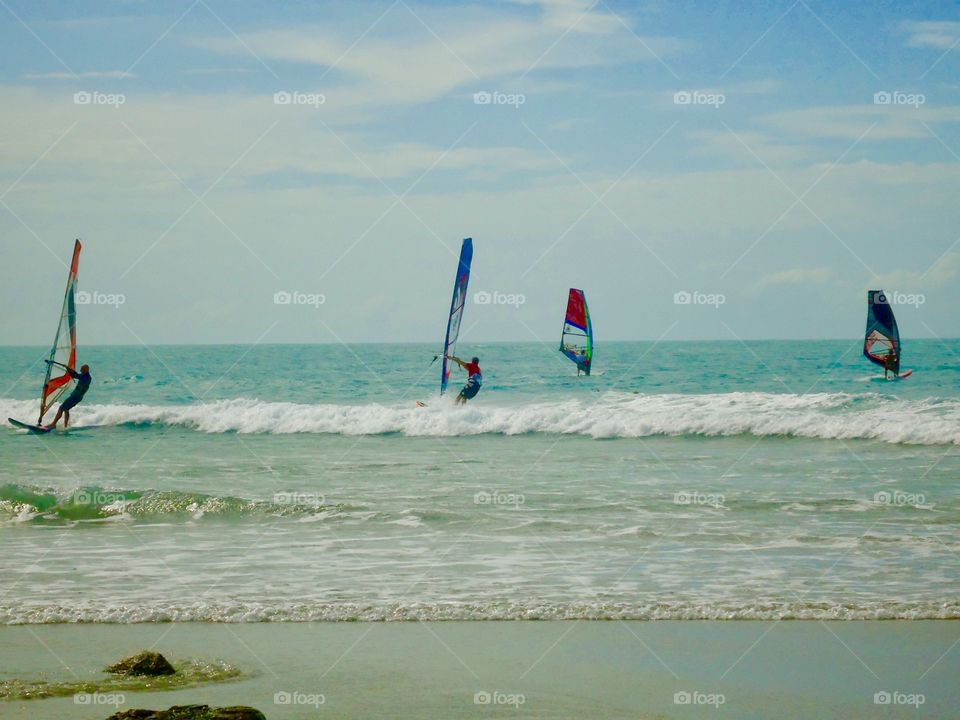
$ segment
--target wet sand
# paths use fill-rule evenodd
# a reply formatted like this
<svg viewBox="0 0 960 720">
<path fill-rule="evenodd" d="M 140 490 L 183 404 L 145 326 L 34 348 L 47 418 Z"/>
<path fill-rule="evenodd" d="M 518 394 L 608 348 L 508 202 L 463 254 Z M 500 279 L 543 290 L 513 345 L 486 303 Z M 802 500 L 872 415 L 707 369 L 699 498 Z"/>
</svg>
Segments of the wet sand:
<svg viewBox="0 0 960 720">
<path fill-rule="evenodd" d="M 718 716 L 745 718 L 941 718 L 951 716 L 960 704 L 960 623 L 949 621 L 823 622 L 803 621 L 517 622 L 346 623 L 75 625 L 8 626 L 0 628 L 0 679 L 67 681 L 98 676 L 105 665 L 141 649 L 152 648 L 173 657 L 220 658 L 240 666 L 251 675 L 238 681 L 167 692 L 128 692 L 116 695 L 0 702 L 0 716 L 14 720 L 95 719 L 129 707 L 165 708 L 175 704 L 251 705 L 272 718 L 416 717 L 421 718 L 684 718 Z"/>
</svg>

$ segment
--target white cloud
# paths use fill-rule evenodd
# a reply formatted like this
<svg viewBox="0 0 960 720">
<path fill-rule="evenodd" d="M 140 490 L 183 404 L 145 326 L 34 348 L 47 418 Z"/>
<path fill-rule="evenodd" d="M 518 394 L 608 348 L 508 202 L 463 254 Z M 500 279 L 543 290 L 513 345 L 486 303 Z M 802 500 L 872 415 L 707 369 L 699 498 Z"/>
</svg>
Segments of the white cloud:
<svg viewBox="0 0 960 720">
<path fill-rule="evenodd" d="M 834 278 L 834 270 L 829 267 L 819 267 L 817 268 L 794 268 L 773 273 L 761 278 L 754 287 L 755 291 L 759 292 L 771 287 L 790 285 L 823 285 Z"/>
<path fill-rule="evenodd" d="M 952 284 L 960 275 L 960 252 L 950 250 L 941 255 L 934 264 L 924 271 L 920 271 L 901 269 L 882 274 L 877 279 L 877 286 L 902 291 L 917 291 L 923 288 L 932 287 L 943 287 Z"/>
<path fill-rule="evenodd" d="M 196 68 L 194 69 L 189 69 L 184 71 L 185 74 L 192 75 L 213 75 L 236 74 L 248 74 L 254 71 L 247 68 Z"/>
<path fill-rule="evenodd" d="M 436 171 L 480 169 L 506 178 L 510 173 L 555 170 L 555 160 L 534 150 L 506 144 L 478 147 L 468 133 L 457 147 L 446 151 L 468 125 L 433 144 L 375 140 L 356 129 L 343 129 L 343 114 L 322 114 L 325 109 L 274 105 L 272 93 L 259 96 L 223 95 L 130 94 L 122 108 L 72 105 L 72 91 L 43 91 L 9 86 L 1 89 L 6 100 L 19 114 L 0 116 L 0 134 L 10 137 L 25 125 L 31 128 L 30 141 L 0 144 L 0 165 L 10 170 L 29 167 L 66 128 L 79 121 L 44 162 L 57 161 L 65 175 L 127 188 L 154 182 L 174 189 L 179 184 L 131 133 L 136 133 L 172 170 L 187 179 L 198 193 L 238 159 L 263 132 L 277 124 L 233 170 L 225 183 L 268 182 L 272 174 L 296 174 L 304 184 L 327 184 L 332 176 L 363 181 L 415 178 L 434 165 Z M 319 120 L 335 125 L 336 138 Z M 224 124 L 224 117 L 235 120 Z"/>
<path fill-rule="evenodd" d="M 723 90 L 726 94 L 733 95 L 765 95 L 773 93 L 780 89 L 782 84 L 779 80 L 773 79 L 760 79 L 762 80 L 746 81 L 724 86 Z"/>
<path fill-rule="evenodd" d="M 610 66 L 622 63 L 654 60 L 649 49 L 661 56 L 676 52 L 682 45 L 672 38 L 645 38 L 646 48 L 617 18 L 591 10 L 591 22 L 580 32 L 565 33 L 550 23 L 519 17 L 516 13 L 475 8 L 434 11 L 428 16 L 428 30 L 414 10 L 401 5 L 391 10 L 381 24 L 391 23 L 389 34 L 379 32 L 379 26 L 361 39 L 326 26 L 301 26 L 242 34 L 239 40 L 222 36 L 191 38 L 189 44 L 226 55 L 253 53 L 267 63 L 282 62 L 326 67 L 324 92 L 343 107 L 370 107 L 424 103 L 444 97 L 464 86 L 525 75 L 528 71 Z M 549 3 L 544 12 L 551 17 L 569 17 L 582 3 Z"/>
<path fill-rule="evenodd" d="M 343 254 L 343 259 L 316 289 L 330 297 L 329 311 L 369 302 L 369 309 L 325 319 L 347 339 L 383 339 L 384 312 L 396 312 L 391 339 L 430 337 L 438 297 L 449 299 L 448 256 L 431 230 L 452 247 L 463 234 L 474 234 L 484 246 L 476 272 L 494 287 L 518 287 L 529 297 L 548 297 L 560 281 L 579 282 L 609 293 L 609 327 L 632 328 L 629 316 L 613 302 L 625 286 L 643 286 L 637 297 L 668 297 L 677 282 L 643 247 L 649 245 L 694 288 L 727 281 L 717 289 L 733 297 L 779 268 L 835 267 L 836 281 L 823 284 L 824 316 L 810 326 L 814 335 L 840 326 L 829 305 L 844 288 L 867 282 L 866 271 L 804 206 L 778 218 L 796 200 L 759 165 L 718 171 L 651 170 L 642 162 L 603 199 L 627 227 L 601 205 L 589 210 L 595 199 L 533 140 L 522 148 L 496 137 L 483 148 L 481 133 L 468 135 L 406 199 L 430 230 L 399 205 L 373 226 L 394 200 L 317 120 L 323 117 L 398 194 L 440 157 L 460 131 L 438 123 L 430 140 L 400 142 L 321 114 L 330 110 L 275 106 L 270 96 L 155 94 L 131 95 L 121 109 L 73 106 L 68 90 L 0 87 L 14 113 L 0 114 L 0 136 L 18 138 L 18 142 L 0 144 L 0 186 L 6 187 L 44 155 L 4 200 L 51 247 L 74 234 L 91 237 L 88 287 L 111 287 L 138 257 L 163 236 L 117 291 L 130 294 L 129 311 L 142 313 L 143 337 L 152 341 L 252 340 L 271 324 L 272 303 L 256 305 L 255 298 L 275 293 L 278 281 L 202 206 L 195 207 L 170 233 L 162 236 L 195 200 L 119 122 L 124 121 L 199 194 L 229 168 L 229 172 L 204 201 L 291 287 L 308 288 Z M 911 265 L 918 277 L 953 242 L 960 219 L 955 194 L 960 175 L 958 163 L 922 164 L 857 162 L 835 166 L 805 200 L 836 234 L 880 274 Z M 11 214 L 0 212 L 7 262 L 0 264 L 0 301 L 36 292 L 18 277 L 47 252 Z M 607 189 L 635 157 L 621 157 L 581 174 L 598 193 Z M 789 186 L 802 193 L 827 168 L 797 163 L 777 171 Z M 216 321 L 200 317 L 197 309 L 235 292 L 238 283 L 251 289 Z M 955 292 L 956 258 L 941 261 L 923 282 L 942 282 L 944 295 Z M 766 314 L 742 310 L 758 336 L 778 332 Z M 373 267 L 390 267 L 373 297 L 363 281 Z M 128 330 L 104 327 L 96 337 L 105 342 L 130 340 Z M 409 297 L 409 277 L 418 277 L 418 290 L 400 310 L 390 298 Z M 557 244 L 521 283 L 518 276 L 553 244 Z M 280 123 L 244 158 L 244 151 L 278 119 Z M 292 324 L 284 339 L 314 339 Z M 5 341 L 34 339 L 26 325 L 22 335 L 4 334 Z M 899 283 L 890 288 L 926 293 L 926 287 Z M 167 291 L 162 310 L 147 298 Z M 719 276 L 744 254 L 743 260 L 725 281 Z M 197 317 L 196 323 L 171 324 L 170 317 Z M 489 326 L 487 337 L 502 337 L 503 328 Z M 79 120 L 75 128 L 43 155 L 66 129 Z M 221 272 L 225 260 L 232 265 L 229 279 Z M 577 158 L 565 157 L 579 173 Z M 776 228 L 751 247 L 777 221 Z"/>
<path fill-rule="evenodd" d="M 909 35 L 905 44 L 911 47 L 926 47 L 941 50 L 947 50 L 960 43 L 960 22 L 950 21 L 905 21 L 901 26 Z"/>
<path fill-rule="evenodd" d="M 73 74 L 68 72 L 30 73 L 24 75 L 24 79 L 39 80 L 57 80 L 92 79 L 96 78 L 103 79 L 123 79 L 137 77 L 134 73 L 116 70 L 117 71 L 90 71 Z"/>
<path fill-rule="evenodd" d="M 686 135 L 692 140 L 691 151 L 699 155 L 719 157 L 732 160 L 742 164 L 756 165 L 758 162 L 754 154 L 767 164 L 793 163 L 801 161 L 806 164 L 819 157 L 824 157 L 823 150 L 817 151 L 808 144 L 786 142 L 781 136 L 752 131 L 737 131 L 736 135 L 725 130 L 703 130 L 691 131 Z"/>
<path fill-rule="evenodd" d="M 540 9 L 543 22 L 552 28 L 586 33 L 609 34 L 623 29 L 624 23 L 620 17 L 610 12 L 602 12 L 595 10 L 598 3 L 594 0 L 510 0 L 517 4 L 536 7 Z"/>
<path fill-rule="evenodd" d="M 931 136 L 919 121 L 929 124 L 960 122 L 960 106 L 931 107 L 928 103 L 917 108 L 907 105 L 871 105 L 816 107 L 785 111 L 767 115 L 760 119 L 761 123 L 793 136 L 803 136 L 824 139 L 841 139 L 853 141 L 863 136 L 863 141 L 927 138 Z M 874 126 L 870 132 L 864 135 L 870 127 Z"/>
</svg>

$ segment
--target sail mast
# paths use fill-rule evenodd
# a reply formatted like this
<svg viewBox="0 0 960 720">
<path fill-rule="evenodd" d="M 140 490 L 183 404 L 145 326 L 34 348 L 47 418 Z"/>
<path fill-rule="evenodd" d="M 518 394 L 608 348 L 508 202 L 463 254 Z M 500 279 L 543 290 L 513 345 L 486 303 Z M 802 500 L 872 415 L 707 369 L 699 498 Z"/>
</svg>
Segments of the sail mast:
<svg viewBox="0 0 960 720">
<path fill-rule="evenodd" d="M 472 260 L 473 249 L 472 238 L 467 238 L 463 240 L 453 292 L 444 343 L 440 392 L 442 396 L 446 390 L 451 370 L 447 357 L 454 354 L 466 300 L 466 296 Z"/>
<path fill-rule="evenodd" d="M 593 335 L 592 326 L 584 291 L 570 287 L 563 329 L 561 336 L 560 351 L 578 366 L 578 369 L 589 375 L 592 361 L 593 345 Z"/>
<path fill-rule="evenodd" d="M 51 406 L 65 393 L 73 387 L 73 380 L 70 374 L 58 365 L 52 364 L 55 362 L 73 369 L 76 362 L 76 301 L 75 296 L 77 284 L 79 258 L 82 244 L 78 238 L 75 243 L 67 280 L 59 322 L 53 344 L 47 358 L 48 362 L 40 399 L 40 412 L 38 424 L 42 424 L 44 416 Z"/>
<path fill-rule="evenodd" d="M 863 354 L 872 362 L 898 374 L 900 366 L 901 344 L 898 326 L 888 299 L 883 290 L 868 290 L 868 298 L 867 319 L 864 342 Z M 887 365 L 887 358 L 892 351 L 893 359 L 892 367 Z"/>
</svg>

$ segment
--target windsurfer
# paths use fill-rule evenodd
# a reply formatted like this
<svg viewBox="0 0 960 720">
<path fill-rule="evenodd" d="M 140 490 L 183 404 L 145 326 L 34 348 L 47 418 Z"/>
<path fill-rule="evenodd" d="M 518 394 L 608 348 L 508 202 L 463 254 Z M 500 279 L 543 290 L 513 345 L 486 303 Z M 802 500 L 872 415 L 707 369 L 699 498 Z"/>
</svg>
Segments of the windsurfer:
<svg viewBox="0 0 960 720">
<path fill-rule="evenodd" d="M 464 404 L 470 399 L 476 396 L 482 385 L 482 373 L 479 364 L 479 357 L 473 357 L 469 363 L 468 363 L 454 356 L 448 356 L 448 359 L 456 363 L 467 372 L 468 380 L 466 384 L 460 392 L 455 401 L 458 404 Z"/>
<path fill-rule="evenodd" d="M 90 387 L 92 380 L 87 363 L 82 365 L 79 372 L 65 365 L 46 359 L 46 363 L 60 366 L 66 369 L 67 373 L 78 382 L 76 386 L 68 397 L 60 406 L 52 423 L 46 426 L 48 430 L 55 428 L 62 416 L 65 428 L 69 426 L 70 414 L 71 409 L 81 402 Z"/>
<path fill-rule="evenodd" d="M 883 365 L 885 372 L 884 378 L 887 379 L 890 372 L 893 372 L 895 377 L 899 377 L 899 373 L 897 369 L 897 356 L 895 350 L 890 348 L 884 356 Z"/>
</svg>

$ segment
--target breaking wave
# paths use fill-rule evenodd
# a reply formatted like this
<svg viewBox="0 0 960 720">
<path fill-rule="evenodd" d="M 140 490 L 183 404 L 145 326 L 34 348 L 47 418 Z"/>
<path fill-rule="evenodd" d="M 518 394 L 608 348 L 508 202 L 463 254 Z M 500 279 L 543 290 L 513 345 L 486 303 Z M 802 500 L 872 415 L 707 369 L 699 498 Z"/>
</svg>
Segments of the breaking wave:
<svg viewBox="0 0 960 720">
<path fill-rule="evenodd" d="M 960 444 L 960 399 L 901 400 L 875 394 L 820 393 L 804 395 L 752 392 L 717 394 L 639 394 L 607 393 L 594 401 L 576 400 L 497 406 L 483 401 L 461 409 L 437 400 L 428 407 L 369 404 L 300 404 L 237 399 L 186 405 L 85 405 L 75 416 L 74 428 L 175 426 L 207 433 L 251 433 L 274 434 L 319 433 L 348 435 L 463 436 L 486 434 L 516 435 L 532 433 L 568 434 L 596 438 L 639 438 L 655 436 L 775 436 L 847 440 L 861 439 L 904 444 Z M 12 417 L 32 417 L 36 412 L 32 401 L 0 400 L 0 412 Z"/>
</svg>

